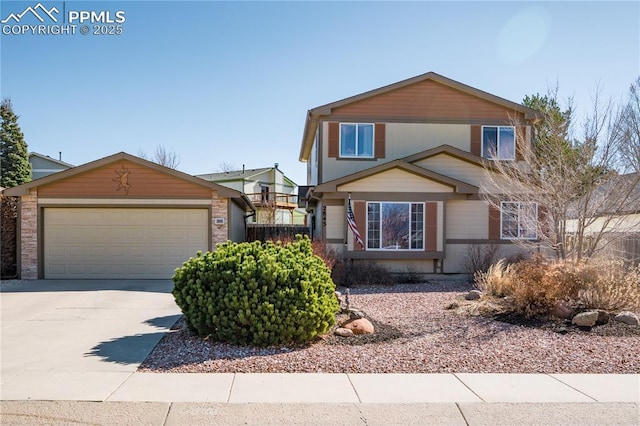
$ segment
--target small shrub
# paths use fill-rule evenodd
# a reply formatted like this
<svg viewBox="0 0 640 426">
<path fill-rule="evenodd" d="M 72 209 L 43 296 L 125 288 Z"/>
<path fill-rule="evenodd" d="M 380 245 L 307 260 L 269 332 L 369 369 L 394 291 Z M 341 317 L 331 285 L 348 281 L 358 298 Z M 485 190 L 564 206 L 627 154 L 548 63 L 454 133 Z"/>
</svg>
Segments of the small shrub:
<svg viewBox="0 0 640 426">
<path fill-rule="evenodd" d="M 340 262 L 335 265 L 332 272 L 332 278 L 336 284 L 345 287 L 369 286 L 382 285 L 391 285 L 395 283 L 394 278 L 384 266 L 372 261 L 365 261 L 357 262 Z"/>
<path fill-rule="evenodd" d="M 335 265 L 337 256 L 334 250 L 330 248 L 328 248 L 326 243 L 318 240 L 314 240 L 311 244 L 313 253 L 320 258 L 321 258 L 330 271 Z"/>
<path fill-rule="evenodd" d="M 541 315 L 546 315 L 555 304 L 559 300 L 563 298 L 562 289 L 555 280 L 546 278 L 551 266 L 539 255 L 530 260 L 513 264 L 513 278 L 511 282 L 510 296 L 513 298 L 513 306 L 515 314 L 522 315 L 528 318 Z"/>
<path fill-rule="evenodd" d="M 470 244 L 467 249 L 467 253 L 464 262 L 465 270 L 470 274 L 474 274 L 477 272 L 486 272 L 495 263 L 498 258 L 499 250 L 499 245 L 495 244 Z"/>
<path fill-rule="evenodd" d="M 202 254 L 190 259 L 177 269 L 173 278 L 175 286 L 172 292 L 191 330 L 202 336 L 208 336 L 216 341 L 264 346 L 307 342 L 328 331 L 335 322 L 335 314 L 339 308 L 329 270 L 321 259 L 313 254 L 309 238 L 297 236 L 295 242 L 287 244 L 269 242 L 237 243 L 229 242 L 219 245 L 215 251 Z"/>
<path fill-rule="evenodd" d="M 623 262 L 616 261 L 612 261 L 605 264 L 594 265 L 589 267 L 588 273 L 589 279 L 584 281 L 582 286 L 579 290 L 577 296 L 578 302 L 582 307 L 590 309 L 601 309 L 613 311 L 640 309 L 640 266 L 629 268 L 625 268 Z"/>
<path fill-rule="evenodd" d="M 413 265 L 408 265 L 406 268 L 406 272 L 402 273 L 397 273 L 395 281 L 399 284 L 417 284 L 425 282 L 423 275 L 419 272 L 416 269 Z"/>
</svg>

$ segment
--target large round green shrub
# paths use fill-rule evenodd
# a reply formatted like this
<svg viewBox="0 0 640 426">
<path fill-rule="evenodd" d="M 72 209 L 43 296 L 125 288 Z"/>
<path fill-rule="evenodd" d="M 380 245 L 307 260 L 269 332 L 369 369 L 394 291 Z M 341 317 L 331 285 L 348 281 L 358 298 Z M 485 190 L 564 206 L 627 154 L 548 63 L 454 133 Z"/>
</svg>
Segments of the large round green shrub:
<svg viewBox="0 0 640 426">
<path fill-rule="evenodd" d="M 334 323 L 339 306 L 334 293 L 335 286 L 331 279 L 329 270 L 321 259 L 313 254 L 309 238 L 297 236 L 295 241 L 287 244 L 267 242 L 239 243 L 229 242 L 219 245 L 214 252 L 200 253 L 177 269 L 173 278 L 175 286 L 172 292 L 191 330 L 202 336 L 208 336 L 214 340 L 232 343 L 262 346 L 307 342 L 328 331 Z"/>
</svg>

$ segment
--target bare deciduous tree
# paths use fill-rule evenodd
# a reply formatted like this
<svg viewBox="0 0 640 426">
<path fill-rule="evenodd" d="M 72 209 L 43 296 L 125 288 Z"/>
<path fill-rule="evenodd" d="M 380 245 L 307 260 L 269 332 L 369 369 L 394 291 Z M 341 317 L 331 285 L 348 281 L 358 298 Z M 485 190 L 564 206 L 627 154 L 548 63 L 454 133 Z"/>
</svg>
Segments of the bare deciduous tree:
<svg viewBox="0 0 640 426">
<path fill-rule="evenodd" d="M 631 171 L 640 172 L 640 76 L 631 85 L 629 91 L 627 103 L 623 106 L 619 116 L 618 131 L 617 136 L 619 140 L 621 159 L 626 170 Z"/>
<path fill-rule="evenodd" d="M 551 250 L 558 259 L 586 260 L 594 255 L 611 241 L 612 230 L 624 233 L 626 207 L 631 203 L 638 203 L 640 196 L 638 189 L 640 173 L 619 176 L 620 142 L 618 136 L 621 121 L 611 101 L 602 103 L 598 90 L 593 98 L 591 108 L 578 137 L 573 137 L 572 124 L 574 109 L 571 102 L 565 110 L 560 109 L 556 90 L 545 96 L 537 95 L 525 98 L 525 104 L 541 111 L 543 118 L 534 125 L 536 135 L 533 144 L 521 144 L 518 148 L 523 162 L 491 161 L 485 174 L 486 179 L 482 189 L 485 198 L 501 215 L 502 233 L 506 229 L 518 244 Z M 514 125 L 523 125 L 514 120 Z"/>
<path fill-rule="evenodd" d="M 172 151 L 168 151 L 163 145 L 158 145 L 155 149 L 154 153 L 150 156 L 146 154 L 143 150 L 138 150 L 138 156 L 142 158 L 172 169 L 177 169 L 180 162 L 178 154 Z"/>
<path fill-rule="evenodd" d="M 218 169 L 221 172 L 231 172 L 237 170 L 237 167 L 231 163 L 224 161 L 220 163 L 219 162 Z"/>
</svg>

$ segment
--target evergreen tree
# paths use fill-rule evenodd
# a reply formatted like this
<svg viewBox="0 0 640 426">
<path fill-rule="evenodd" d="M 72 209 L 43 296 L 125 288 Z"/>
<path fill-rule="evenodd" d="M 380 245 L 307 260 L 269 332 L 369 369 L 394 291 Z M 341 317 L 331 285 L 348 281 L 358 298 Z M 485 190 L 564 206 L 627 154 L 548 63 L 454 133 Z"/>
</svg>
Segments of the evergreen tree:
<svg viewBox="0 0 640 426">
<path fill-rule="evenodd" d="M 31 181 L 31 166 L 28 160 L 28 148 L 18 123 L 18 118 L 13 111 L 10 99 L 3 100 L 0 106 L 0 117 L 1 121 L 0 136 L 0 187 L 12 187 Z"/>
</svg>

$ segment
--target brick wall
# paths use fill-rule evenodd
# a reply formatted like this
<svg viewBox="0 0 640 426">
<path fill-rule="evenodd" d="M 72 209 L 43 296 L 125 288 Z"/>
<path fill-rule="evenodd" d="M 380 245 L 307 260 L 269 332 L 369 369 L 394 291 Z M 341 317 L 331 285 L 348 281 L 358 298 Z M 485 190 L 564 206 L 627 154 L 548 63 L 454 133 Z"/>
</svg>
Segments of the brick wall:
<svg viewBox="0 0 640 426">
<path fill-rule="evenodd" d="M 21 248 L 20 257 L 21 279 L 38 279 L 38 239 L 37 226 L 38 222 L 37 193 L 37 189 L 31 189 L 29 194 L 21 197 L 20 202 L 20 246 Z"/>
<path fill-rule="evenodd" d="M 214 190 L 212 200 L 212 248 L 214 251 L 218 243 L 226 242 L 229 238 L 229 219 L 230 221 L 228 206 L 229 198 L 219 198 L 216 192 Z M 215 218 L 224 218 L 224 224 L 220 225 L 215 223 Z"/>
</svg>

